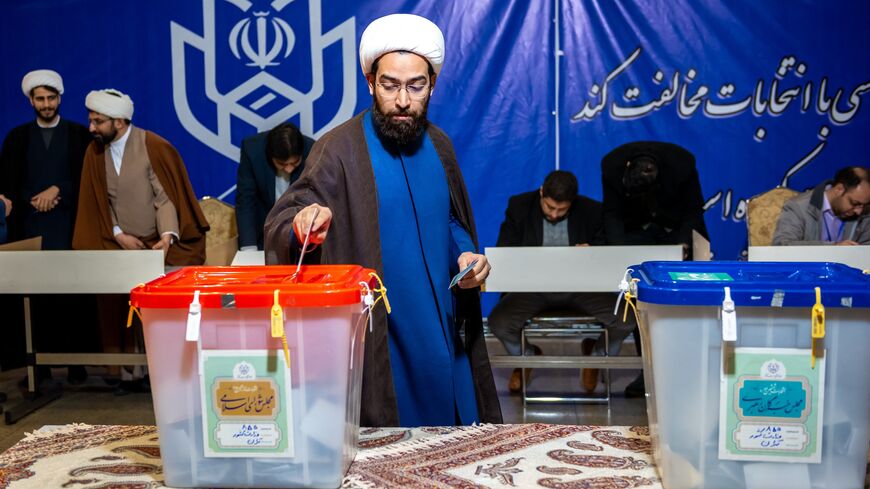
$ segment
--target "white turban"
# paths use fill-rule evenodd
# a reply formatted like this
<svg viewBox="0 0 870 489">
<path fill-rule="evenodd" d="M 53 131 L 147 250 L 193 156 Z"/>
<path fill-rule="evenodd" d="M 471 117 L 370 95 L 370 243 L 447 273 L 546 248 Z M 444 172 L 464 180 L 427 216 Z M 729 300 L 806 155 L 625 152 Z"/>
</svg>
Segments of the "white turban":
<svg viewBox="0 0 870 489">
<path fill-rule="evenodd" d="M 131 120 L 134 112 L 134 106 L 132 101 L 129 96 L 115 89 L 103 89 L 105 90 L 91 91 L 87 96 L 85 102 L 86 107 L 91 111 L 105 115 L 111 118 L 124 119 Z"/>
<path fill-rule="evenodd" d="M 370 73 L 373 63 L 384 54 L 397 51 L 406 51 L 414 53 L 428 60 L 436 74 L 440 73 L 444 58 L 444 37 L 439 27 L 429 20 L 420 16 L 409 14 L 393 14 L 376 19 L 369 24 L 363 33 L 360 42 L 359 52 L 362 71 L 366 75 Z"/>
<path fill-rule="evenodd" d="M 62 79 L 58 73 L 52 70 L 44 70 L 35 70 L 28 73 L 23 77 L 21 87 L 25 96 L 29 98 L 33 89 L 42 86 L 47 86 L 52 88 L 62 95 L 64 91 Z"/>
</svg>

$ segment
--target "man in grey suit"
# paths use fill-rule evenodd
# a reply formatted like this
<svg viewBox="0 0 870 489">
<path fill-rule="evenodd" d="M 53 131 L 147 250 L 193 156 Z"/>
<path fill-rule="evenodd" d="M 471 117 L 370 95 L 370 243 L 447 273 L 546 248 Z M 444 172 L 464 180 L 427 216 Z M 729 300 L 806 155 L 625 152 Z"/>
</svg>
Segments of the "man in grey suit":
<svg viewBox="0 0 870 489">
<path fill-rule="evenodd" d="M 852 166 L 839 169 L 832 180 L 823 182 L 813 189 L 799 195 L 786 202 L 779 217 L 773 239 L 773 245 L 870 245 L 870 215 L 867 211 L 870 206 L 870 173 L 866 167 Z"/>
</svg>

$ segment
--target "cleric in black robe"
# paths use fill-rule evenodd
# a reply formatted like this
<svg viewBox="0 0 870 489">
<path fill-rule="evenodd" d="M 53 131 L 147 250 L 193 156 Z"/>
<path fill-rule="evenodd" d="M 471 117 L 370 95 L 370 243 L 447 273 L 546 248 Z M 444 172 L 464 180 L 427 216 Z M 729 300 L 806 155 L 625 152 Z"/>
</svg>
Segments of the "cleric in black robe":
<svg viewBox="0 0 870 489">
<path fill-rule="evenodd" d="M 83 158 L 92 137 L 85 126 L 60 117 L 58 110 L 64 89 L 60 75 L 50 70 L 36 70 L 25 75 L 22 81 L 22 90 L 35 111 L 36 119 L 12 129 L 4 139 L 0 156 L 0 192 L 13 202 L 13 210 L 8 219 L 8 242 L 42 236 L 42 250 L 70 250 L 75 219 Z M 94 330 L 90 297 L 54 295 L 42 295 L 31 299 L 35 339 L 38 350 L 76 351 L 85 348 L 91 338 L 83 329 Z M 71 381 L 83 380 L 84 370 L 80 367 L 70 374 Z M 73 328 L 73 324 L 80 324 L 82 328 Z"/>
<path fill-rule="evenodd" d="M 2 176 L 0 180 L 0 193 L 12 200 L 15 212 L 10 215 L 8 241 L 14 241 L 42 235 L 43 250 L 69 250 L 71 246 L 83 157 L 92 138 L 86 127 L 63 118 L 58 113 L 63 87 L 61 77 L 51 70 L 37 70 L 27 74 L 22 83 L 22 89 L 36 112 L 37 119 L 13 128 L 4 140 L 0 157 Z"/>
<path fill-rule="evenodd" d="M 485 256 L 476 253 L 477 241 L 470 202 L 450 138 L 426 118 L 426 106 L 444 57 L 444 40 L 440 29 L 428 19 L 408 14 L 394 14 L 375 20 L 366 28 L 360 40 L 360 62 L 373 98 L 372 111 L 365 111 L 326 133 L 312 148 L 303 174 L 274 205 L 265 223 L 265 253 L 267 263 L 291 263 L 300 250 L 299 229 L 308 229 L 305 219 L 313 223 L 311 241 L 322 244 L 304 257 L 312 264 L 358 264 L 376 270 L 383 279 L 393 306 L 389 318 L 383 306 L 373 308 L 373 325 L 365 341 L 360 420 L 362 426 L 439 426 L 479 422 L 500 423 L 502 418 L 482 330 L 479 286 L 490 270 Z M 452 289 L 449 285 L 451 274 L 472 264 L 472 271 Z"/>
</svg>

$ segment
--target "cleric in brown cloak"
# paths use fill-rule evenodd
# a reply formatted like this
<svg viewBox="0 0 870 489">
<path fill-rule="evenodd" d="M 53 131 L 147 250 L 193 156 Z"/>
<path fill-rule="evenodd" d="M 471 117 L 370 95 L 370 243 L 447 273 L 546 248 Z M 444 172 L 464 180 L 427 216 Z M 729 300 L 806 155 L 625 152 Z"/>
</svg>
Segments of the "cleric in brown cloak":
<svg viewBox="0 0 870 489">
<path fill-rule="evenodd" d="M 91 91 L 86 100 L 91 132 L 97 140 L 91 143 L 84 157 L 78 206 L 79 218 L 76 223 L 73 239 L 73 249 L 109 250 L 128 249 L 164 249 L 166 265 L 201 265 L 205 259 L 205 233 L 209 227 L 196 199 L 181 157 L 172 145 L 158 135 L 131 125 L 133 104 L 129 97 L 115 90 Z"/>
<path fill-rule="evenodd" d="M 131 125 L 133 102 L 128 96 L 116 90 L 91 91 L 85 99 L 89 113 L 89 130 L 96 140 L 90 144 L 84 158 L 78 205 L 78 216 L 73 237 L 73 248 L 83 250 L 119 250 L 158 249 L 164 252 L 165 263 L 172 266 L 201 265 L 205 260 L 205 233 L 209 228 L 190 184 L 185 166 L 175 148 L 160 136 Z M 98 297 L 104 352 L 137 351 L 136 340 L 122 327 L 127 311 L 128 294 Z M 121 371 L 122 382 L 115 391 L 115 396 L 149 390 L 147 379 L 135 368 L 132 377 L 126 369 Z"/>
<path fill-rule="evenodd" d="M 330 264 L 358 264 L 376 270 L 389 290 L 392 313 L 389 317 L 383 307 L 374 307 L 374 327 L 366 339 L 362 392 L 361 426 L 403 426 L 468 424 L 476 422 L 500 423 L 502 418 L 482 331 L 479 287 L 491 269 L 484 255 L 476 253 L 477 242 L 471 206 L 451 142 L 445 134 L 426 119 L 426 107 L 444 58 L 444 40 L 440 29 L 429 20 L 413 15 L 397 14 L 377 19 L 367 27 L 360 41 L 360 63 L 374 101 L 371 111 L 365 111 L 327 133 L 313 146 L 302 175 L 272 208 L 265 225 L 266 263 L 291 263 L 298 255 L 301 241 L 312 224 L 311 240 L 321 246 L 305 256 L 308 262 Z M 452 274 L 474 263 L 472 271 L 453 288 L 448 287 Z"/>
</svg>

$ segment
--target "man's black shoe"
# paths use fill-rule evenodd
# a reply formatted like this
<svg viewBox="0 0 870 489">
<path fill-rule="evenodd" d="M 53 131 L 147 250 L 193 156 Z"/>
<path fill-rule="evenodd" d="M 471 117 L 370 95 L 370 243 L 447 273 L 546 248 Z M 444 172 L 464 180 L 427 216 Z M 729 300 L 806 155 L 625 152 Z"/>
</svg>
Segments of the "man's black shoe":
<svg viewBox="0 0 870 489">
<path fill-rule="evenodd" d="M 643 371 L 639 376 L 626 386 L 624 394 L 626 398 L 637 398 L 644 397 L 645 393 L 645 387 Z"/>
</svg>

